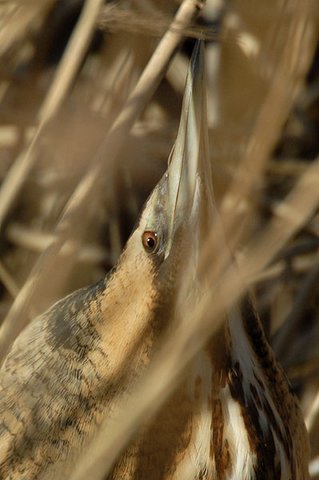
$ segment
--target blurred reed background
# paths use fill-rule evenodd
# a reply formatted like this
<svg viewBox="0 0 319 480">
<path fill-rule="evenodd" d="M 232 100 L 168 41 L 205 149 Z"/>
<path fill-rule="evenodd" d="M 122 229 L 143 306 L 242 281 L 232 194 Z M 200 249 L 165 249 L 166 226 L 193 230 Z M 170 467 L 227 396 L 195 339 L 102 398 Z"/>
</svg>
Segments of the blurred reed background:
<svg viewBox="0 0 319 480">
<path fill-rule="evenodd" d="M 28 320 L 71 291 L 98 280 L 114 265 L 148 195 L 164 171 L 177 131 L 188 60 L 196 37 L 206 39 L 208 121 L 210 134 L 210 151 L 216 200 L 224 226 L 226 239 L 237 258 L 242 275 L 256 294 L 259 311 L 274 349 L 301 400 L 312 446 L 311 477 L 319 478 L 319 218 L 319 56 L 318 43 L 319 9 L 316 1 L 300 0 L 258 0 L 207 0 L 207 4 L 193 1 L 133 0 L 110 2 L 99 0 L 11 0 L 0 2 L 0 318 L 3 323 L 0 332 L 1 355 Z M 218 314 L 214 285 L 219 286 L 229 306 L 243 291 L 235 287 L 231 276 L 210 259 L 207 246 L 207 266 L 212 269 L 212 295 L 198 314 L 198 318 L 188 335 L 198 335 L 200 344 L 213 331 L 212 322 Z M 138 406 L 142 406 L 137 393 L 136 402 L 122 424 L 122 435 L 139 424 Z M 157 387 L 162 389 L 177 378 L 168 363 Z M 148 408 L 154 400 L 149 388 L 142 407 Z M 181 355 L 170 359 L 183 367 L 188 360 Z M 207 328 L 207 316 L 213 307 L 215 312 Z M 149 62 L 156 47 L 158 55 Z M 179 20 L 171 25 L 177 13 Z M 216 246 L 222 253 L 223 244 Z"/>
</svg>

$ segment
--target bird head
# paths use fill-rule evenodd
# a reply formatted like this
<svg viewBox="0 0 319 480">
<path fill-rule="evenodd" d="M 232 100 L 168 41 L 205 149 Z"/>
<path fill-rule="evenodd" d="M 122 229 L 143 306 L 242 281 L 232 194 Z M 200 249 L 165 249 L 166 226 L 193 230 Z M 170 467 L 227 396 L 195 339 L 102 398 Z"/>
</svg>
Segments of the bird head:
<svg viewBox="0 0 319 480">
<path fill-rule="evenodd" d="M 181 118 L 176 141 L 169 158 L 167 170 L 151 194 L 140 217 L 138 226 L 132 235 L 127 245 L 126 254 L 135 251 L 136 270 L 144 271 L 144 282 L 156 279 L 157 283 L 170 288 L 176 281 L 176 277 L 183 274 L 188 267 L 191 277 L 195 275 L 201 248 L 208 235 L 213 221 L 214 211 L 211 170 L 208 154 L 208 137 L 206 113 L 206 100 L 204 54 L 204 48 L 200 41 L 196 43 L 188 71 L 182 109 Z"/>
</svg>

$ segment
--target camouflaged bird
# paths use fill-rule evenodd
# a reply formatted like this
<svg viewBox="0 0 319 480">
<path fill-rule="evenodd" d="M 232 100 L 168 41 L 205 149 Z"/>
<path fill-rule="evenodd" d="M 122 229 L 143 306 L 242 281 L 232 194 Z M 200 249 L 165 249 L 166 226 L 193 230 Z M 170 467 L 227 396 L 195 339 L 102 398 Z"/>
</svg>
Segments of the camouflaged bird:
<svg viewBox="0 0 319 480">
<path fill-rule="evenodd" d="M 180 127 L 167 171 L 153 191 L 114 271 L 99 283 L 71 294 L 57 303 L 44 314 L 34 319 L 15 341 L 0 371 L 0 480 L 68 480 L 76 464 L 104 418 L 112 415 L 112 409 L 123 395 L 129 395 L 135 381 L 147 367 L 162 336 L 174 320 L 177 294 L 185 264 L 189 261 L 197 262 L 200 248 L 212 225 L 214 212 L 207 144 L 203 49 L 197 44 L 192 60 L 185 91 Z M 250 303 L 246 302 L 244 307 L 232 310 L 227 321 L 192 362 L 176 392 L 165 403 L 155 417 L 145 425 L 117 461 L 107 479 L 122 480 L 209 480 L 305 480 L 308 476 L 308 443 L 301 413 L 283 372 L 276 362 L 265 337 L 262 327 Z"/>
</svg>

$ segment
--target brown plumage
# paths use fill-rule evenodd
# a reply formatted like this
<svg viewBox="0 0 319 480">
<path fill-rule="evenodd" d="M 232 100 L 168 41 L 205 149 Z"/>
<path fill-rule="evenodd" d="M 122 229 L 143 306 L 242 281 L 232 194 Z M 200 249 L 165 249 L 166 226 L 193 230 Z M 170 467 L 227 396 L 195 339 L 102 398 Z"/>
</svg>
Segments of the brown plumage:
<svg viewBox="0 0 319 480">
<path fill-rule="evenodd" d="M 44 314 L 32 321 L 16 340 L 0 372 L 0 480 L 69 479 L 82 451 L 90 442 L 105 415 L 111 415 L 113 406 L 125 395 L 129 395 L 134 381 L 147 368 L 162 336 L 174 321 L 177 307 L 178 291 L 185 268 L 193 264 L 195 275 L 199 249 L 214 218 L 210 168 L 207 155 L 207 133 L 204 128 L 205 104 L 203 53 L 196 45 L 186 87 L 181 124 L 168 170 L 153 192 L 115 270 L 98 284 L 75 292 L 57 303 Z M 252 305 L 248 302 L 242 310 L 234 308 L 222 328 L 197 355 L 187 370 L 178 389 L 165 403 L 155 417 L 142 429 L 117 462 L 108 478 L 120 480 L 252 479 L 305 480 L 307 476 L 308 448 L 306 434 L 298 404 L 291 392 L 284 374 L 275 361 Z M 194 298 L 200 295 L 200 286 L 194 278 Z"/>
</svg>

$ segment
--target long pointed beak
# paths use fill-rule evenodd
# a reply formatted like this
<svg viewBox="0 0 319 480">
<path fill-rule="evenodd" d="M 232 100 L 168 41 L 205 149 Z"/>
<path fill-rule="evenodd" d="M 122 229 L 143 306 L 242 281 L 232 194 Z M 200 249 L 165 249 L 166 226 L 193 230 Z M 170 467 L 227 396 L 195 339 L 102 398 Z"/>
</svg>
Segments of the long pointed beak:
<svg viewBox="0 0 319 480">
<path fill-rule="evenodd" d="M 167 257 L 171 249 L 171 244 L 174 240 L 176 231 L 182 224 L 197 222 L 196 229 L 201 231 L 211 227 L 213 204 L 212 176 L 208 152 L 208 134 L 206 104 L 206 86 L 203 43 L 199 40 L 194 48 L 188 72 L 182 109 L 182 113 L 176 142 L 170 157 L 167 173 L 168 189 L 167 208 L 170 213 L 168 217 L 170 221 L 169 230 L 169 243 L 166 250 Z"/>
</svg>

